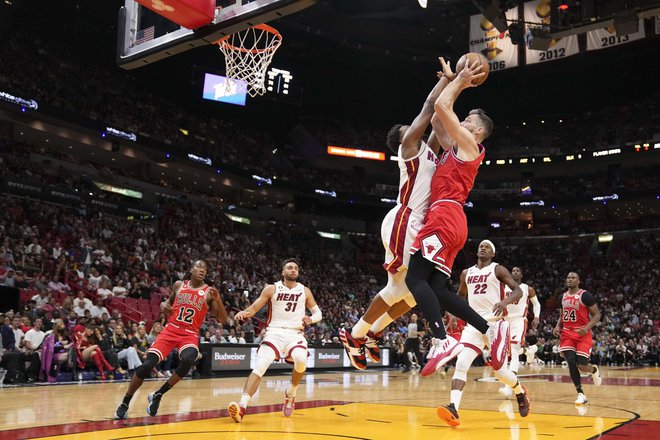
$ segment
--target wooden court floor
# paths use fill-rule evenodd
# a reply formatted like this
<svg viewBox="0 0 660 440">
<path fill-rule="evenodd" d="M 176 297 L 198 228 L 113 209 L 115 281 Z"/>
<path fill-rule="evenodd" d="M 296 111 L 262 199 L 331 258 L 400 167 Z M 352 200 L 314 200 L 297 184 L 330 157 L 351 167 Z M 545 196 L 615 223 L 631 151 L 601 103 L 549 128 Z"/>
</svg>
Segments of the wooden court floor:
<svg viewBox="0 0 660 440">
<path fill-rule="evenodd" d="M 515 400 L 506 400 L 497 391 L 500 385 L 493 379 L 491 368 L 475 368 L 471 370 L 460 410 L 461 426 L 449 429 L 436 417 L 435 407 L 448 401 L 452 370 L 445 379 L 438 375 L 428 378 L 393 370 L 341 371 L 309 374 L 298 390 L 296 410 L 292 417 L 286 419 L 281 412 L 283 394 L 289 383 L 289 375 L 265 377 L 241 424 L 234 423 L 227 417 L 226 404 L 240 397 L 245 377 L 186 380 L 181 382 L 163 398 L 158 417 L 148 417 L 145 411 L 147 394 L 160 386 L 160 381 L 145 382 L 132 401 L 128 420 L 114 422 L 111 418 L 127 387 L 127 382 L 90 383 L 66 385 L 41 385 L 0 389 L 0 439 L 48 438 L 57 439 L 200 439 L 225 439 L 240 440 L 263 439 L 460 439 L 516 440 L 533 439 L 660 439 L 660 368 L 627 369 L 603 367 L 603 385 L 595 388 L 588 377 L 583 382 L 589 402 L 585 407 L 576 407 L 573 402 L 576 396 L 566 368 L 548 367 L 522 367 L 519 378 L 528 388 L 532 407 L 530 415 L 523 419 L 518 415 Z"/>
</svg>

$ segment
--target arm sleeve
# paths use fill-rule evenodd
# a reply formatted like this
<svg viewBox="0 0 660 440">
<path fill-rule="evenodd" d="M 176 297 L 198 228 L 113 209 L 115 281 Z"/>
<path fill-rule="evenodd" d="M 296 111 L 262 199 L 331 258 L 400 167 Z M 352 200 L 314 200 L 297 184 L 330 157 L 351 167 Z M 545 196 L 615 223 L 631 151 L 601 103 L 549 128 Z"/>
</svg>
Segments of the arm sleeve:
<svg viewBox="0 0 660 440">
<path fill-rule="evenodd" d="M 535 296 L 529 299 L 532 304 L 533 308 L 533 312 L 534 318 L 538 318 L 540 317 L 541 305 L 539 301 L 537 296 Z"/>
<path fill-rule="evenodd" d="M 310 317 L 313 324 L 318 322 L 321 321 L 322 317 L 322 313 L 318 305 L 317 305 L 310 309 L 312 313 Z"/>
<path fill-rule="evenodd" d="M 595 300 L 593 296 L 590 292 L 586 291 L 584 291 L 581 297 L 581 301 L 585 306 L 590 307 L 595 304 Z"/>
</svg>

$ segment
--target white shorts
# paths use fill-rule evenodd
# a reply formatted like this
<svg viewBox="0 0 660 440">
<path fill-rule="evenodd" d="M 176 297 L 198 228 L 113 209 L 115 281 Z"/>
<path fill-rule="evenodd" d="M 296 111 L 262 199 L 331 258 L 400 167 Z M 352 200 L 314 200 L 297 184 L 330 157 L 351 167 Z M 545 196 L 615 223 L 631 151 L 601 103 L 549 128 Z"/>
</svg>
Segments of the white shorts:
<svg viewBox="0 0 660 440">
<path fill-rule="evenodd" d="M 470 348 L 480 354 L 485 348 L 489 348 L 489 342 L 487 336 L 479 331 L 475 328 L 470 325 L 467 325 L 462 332 L 460 341 L 466 348 Z"/>
<path fill-rule="evenodd" d="M 401 205 L 397 205 L 389 211 L 383 220 L 381 227 L 381 237 L 385 250 L 385 260 L 383 267 L 389 272 L 394 274 L 401 270 L 406 270 L 409 264 L 410 256 L 410 249 L 418 233 L 423 226 L 423 220 L 414 215 L 410 209 Z"/>
<path fill-rule="evenodd" d="M 525 338 L 527 326 L 527 319 L 520 317 L 518 318 L 505 319 L 509 322 L 510 334 L 510 344 L 515 345 L 519 348 L 523 346 Z"/>
<path fill-rule="evenodd" d="M 294 331 L 267 329 L 266 334 L 259 348 L 266 346 L 270 347 L 276 354 L 276 360 L 283 359 L 287 361 L 291 361 L 291 352 L 295 349 L 304 349 L 307 353 L 307 341 L 303 333 Z"/>
</svg>

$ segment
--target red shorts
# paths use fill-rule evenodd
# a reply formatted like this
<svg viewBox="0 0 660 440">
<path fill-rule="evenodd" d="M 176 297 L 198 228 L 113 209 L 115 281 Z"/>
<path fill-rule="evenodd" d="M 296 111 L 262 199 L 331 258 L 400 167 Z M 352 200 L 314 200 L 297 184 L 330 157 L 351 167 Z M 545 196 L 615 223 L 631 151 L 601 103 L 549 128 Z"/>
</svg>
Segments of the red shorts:
<svg viewBox="0 0 660 440">
<path fill-rule="evenodd" d="M 466 243 L 468 233 L 467 220 L 462 205 L 452 201 L 439 201 L 432 205 L 426 217 L 425 224 L 418 234 L 411 248 L 411 255 L 421 249 L 423 257 L 435 263 L 437 269 L 449 276 L 456 256 Z"/>
<path fill-rule="evenodd" d="M 590 331 L 585 335 L 581 336 L 574 329 L 563 328 L 560 337 L 560 352 L 565 351 L 575 351 L 578 356 L 582 356 L 588 359 L 590 358 L 593 342 L 592 335 Z"/>
<path fill-rule="evenodd" d="M 175 327 L 171 324 L 168 324 L 156 338 L 152 346 L 146 351 L 155 353 L 159 357 L 159 361 L 164 360 L 175 347 L 178 348 L 180 354 L 186 347 L 193 347 L 198 350 L 198 345 L 199 337 L 194 333 Z"/>
</svg>

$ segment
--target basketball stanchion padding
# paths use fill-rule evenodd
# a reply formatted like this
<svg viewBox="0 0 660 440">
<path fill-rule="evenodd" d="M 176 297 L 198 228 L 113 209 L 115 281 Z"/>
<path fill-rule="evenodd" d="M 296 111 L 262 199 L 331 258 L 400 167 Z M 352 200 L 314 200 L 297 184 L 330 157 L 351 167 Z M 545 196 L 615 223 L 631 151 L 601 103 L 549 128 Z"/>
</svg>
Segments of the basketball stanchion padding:
<svg viewBox="0 0 660 440">
<path fill-rule="evenodd" d="M 189 29 L 195 29 L 211 23 L 215 16 L 215 8 L 216 4 L 215 0 L 135 0 L 143 6 L 179 25 Z"/>
<path fill-rule="evenodd" d="M 227 36 L 215 42 L 223 53 L 225 58 L 227 82 L 226 83 L 227 90 L 237 90 L 241 92 L 246 92 L 251 96 L 263 95 L 266 91 L 265 82 L 266 72 L 272 60 L 274 54 L 282 43 L 282 36 L 277 30 L 267 24 L 259 24 Z"/>
</svg>

